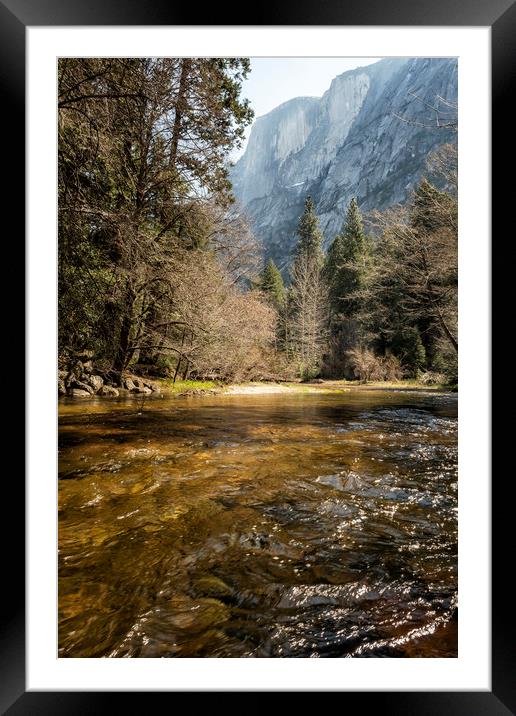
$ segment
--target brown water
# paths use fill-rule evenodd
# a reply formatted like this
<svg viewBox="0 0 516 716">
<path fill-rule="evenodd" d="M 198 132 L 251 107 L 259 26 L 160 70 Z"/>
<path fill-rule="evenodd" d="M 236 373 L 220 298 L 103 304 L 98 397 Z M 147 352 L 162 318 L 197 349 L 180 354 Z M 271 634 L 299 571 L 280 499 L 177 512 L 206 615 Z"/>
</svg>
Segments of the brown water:
<svg viewBox="0 0 516 716">
<path fill-rule="evenodd" d="M 356 389 L 344 394 L 290 394 L 147 399 L 143 407 L 137 399 L 72 402 L 66 399 L 60 404 L 59 489 L 59 656 L 84 657 L 457 657 L 457 401 L 454 395 Z"/>
</svg>

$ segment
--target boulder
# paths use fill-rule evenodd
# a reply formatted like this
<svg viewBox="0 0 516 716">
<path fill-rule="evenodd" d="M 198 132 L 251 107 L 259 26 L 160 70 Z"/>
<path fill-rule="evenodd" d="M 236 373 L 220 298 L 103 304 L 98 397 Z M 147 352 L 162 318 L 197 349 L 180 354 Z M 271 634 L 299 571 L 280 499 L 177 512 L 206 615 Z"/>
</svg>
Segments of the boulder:
<svg viewBox="0 0 516 716">
<path fill-rule="evenodd" d="M 144 381 L 140 378 L 133 377 L 135 378 L 132 379 L 135 386 L 139 389 L 143 389 L 145 386 L 145 385 Z"/>
<path fill-rule="evenodd" d="M 131 391 L 131 392 L 141 394 L 149 394 L 152 392 L 150 388 L 143 386 L 144 387 L 135 386 Z"/>
<path fill-rule="evenodd" d="M 70 393 L 72 397 L 81 397 L 79 398 L 86 397 L 90 397 L 91 393 L 85 390 L 78 388 L 72 388 Z"/>
<path fill-rule="evenodd" d="M 109 396 L 118 397 L 119 393 L 118 389 L 112 386 L 107 385 L 103 385 L 99 390 L 99 394 L 103 396 Z"/>
<path fill-rule="evenodd" d="M 130 391 L 134 390 L 136 386 L 135 385 L 132 379 L 133 378 L 126 377 L 122 379 L 122 387 L 123 387 Z"/>
<path fill-rule="evenodd" d="M 144 381 L 144 385 L 148 388 L 153 392 L 160 393 L 160 386 L 156 383 L 149 381 Z"/>
<path fill-rule="evenodd" d="M 91 375 L 86 379 L 87 383 L 91 386 L 96 394 L 102 387 L 104 382 L 102 378 L 103 377 L 101 377 L 97 375 Z"/>
<path fill-rule="evenodd" d="M 79 380 L 75 380 L 72 385 L 72 389 L 77 389 L 82 390 L 87 392 L 88 394 L 93 395 L 95 391 L 94 390 L 90 385 L 84 382 Z"/>
<path fill-rule="evenodd" d="M 87 361 L 82 363 L 82 366 L 85 373 L 91 374 L 93 371 L 93 361 L 89 360 Z"/>
</svg>

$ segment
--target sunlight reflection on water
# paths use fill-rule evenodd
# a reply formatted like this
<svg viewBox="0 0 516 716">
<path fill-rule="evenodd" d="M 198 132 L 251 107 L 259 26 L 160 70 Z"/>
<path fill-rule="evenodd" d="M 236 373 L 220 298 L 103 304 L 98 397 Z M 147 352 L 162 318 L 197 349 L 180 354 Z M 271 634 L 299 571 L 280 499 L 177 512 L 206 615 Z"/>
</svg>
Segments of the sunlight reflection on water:
<svg viewBox="0 0 516 716">
<path fill-rule="evenodd" d="M 59 482 L 59 656 L 166 657 L 453 657 L 457 655 L 457 401 L 455 395 L 357 390 L 341 395 L 304 394 L 200 397 L 148 400 L 143 410 L 134 400 L 95 400 L 79 404 L 64 400 L 60 407 Z"/>
</svg>

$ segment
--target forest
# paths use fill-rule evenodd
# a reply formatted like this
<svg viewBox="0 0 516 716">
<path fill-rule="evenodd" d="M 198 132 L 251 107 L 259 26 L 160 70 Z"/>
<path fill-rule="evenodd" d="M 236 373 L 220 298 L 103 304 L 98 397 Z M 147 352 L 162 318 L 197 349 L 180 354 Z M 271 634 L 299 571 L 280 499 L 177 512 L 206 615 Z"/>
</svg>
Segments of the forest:
<svg viewBox="0 0 516 716">
<path fill-rule="evenodd" d="M 271 260 L 266 261 L 249 222 L 234 199 L 228 175 L 230 152 L 242 144 L 245 129 L 253 121 L 253 110 L 242 94 L 242 83 L 251 69 L 248 58 L 60 59 L 58 71 L 59 193 L 59 392 L 63 395 L 85 386 L 76 365 L 91 364 L 106 386 L 123 386 L 128 374 L 176 379 L 214 380 L 224 382 L 332 379 L 393 382 L 408 377 L 424 383 L 457 384 L 457 154 L 454 145 L 444 144 L 427 159 L 427 173 L 404 204 L 363 215 L 354 198 L 342 218 L 342 228 L 326 249 L 312 199 L 308 195 L 298 225 L 297 244 L 289 269 L 282 274 Z"/>
</svg>

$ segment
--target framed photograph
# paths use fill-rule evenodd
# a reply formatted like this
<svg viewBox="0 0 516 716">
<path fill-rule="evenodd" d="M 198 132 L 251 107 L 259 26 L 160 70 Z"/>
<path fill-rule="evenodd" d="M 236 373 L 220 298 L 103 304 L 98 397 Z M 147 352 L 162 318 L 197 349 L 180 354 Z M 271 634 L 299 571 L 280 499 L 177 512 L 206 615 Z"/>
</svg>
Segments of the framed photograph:
<svg viewBox="0 0 516 716">
<path fill-rule="evenodd" d="M 25 532 L 8 551 L 9 591 L 1 648 L 2 710 L 10 714 L 92 712 L 110 692 L 132 692 L 344 691 L 394 714 L 515 713 L 514 658 L 500 584 L 509 521 L 501 490 L 491 486 L 490 409 L 491 222 L 509 189 L 498 185 L 491 204 L 491 106 L 494 120 L 493 159 L 501 165 L 502 137 L 513 136 L 501 107 L 514 71 L 515 4 L 438 3 L 416 8 L 409 1 L 390 7 L 374 2 L 260 10 L 252 27 L 223 22 L 209 8 L 201 25 L 191 24 L 191 11 L 110 3 L 48 3 L 0 1 L 2 76 L 10 157 L 9 201 L 27 218 L 27 480 L 13 488 L 13 504 L 25 505 Z M 25 166 L 26 214 L 22 199 Z"/>
</svg>

